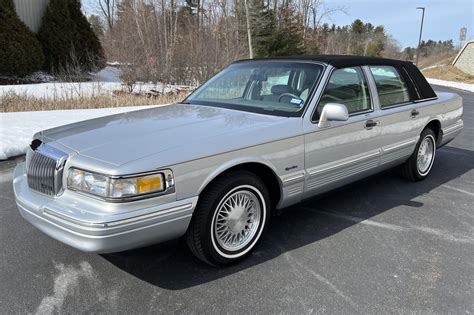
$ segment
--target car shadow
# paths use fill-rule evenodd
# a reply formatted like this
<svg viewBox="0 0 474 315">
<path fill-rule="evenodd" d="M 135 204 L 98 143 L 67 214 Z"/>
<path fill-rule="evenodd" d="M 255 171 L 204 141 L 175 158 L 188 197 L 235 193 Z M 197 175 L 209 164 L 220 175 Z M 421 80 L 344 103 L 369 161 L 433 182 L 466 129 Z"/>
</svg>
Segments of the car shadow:
<svg viewBox="0 0 474 315">
<path fill-rule="evenodd" d="M 437 151 L 437 158 L 429 178 L 422 182 L 412 183 L 400 177 L 395 169 L 375 175 L 321 196 L 306 201 L 299 205 L 288 208 L 273 218 L 261 241 L 250 256 L 239 263 L 223 268 L 213 268 L 202 263 L 191 254 L 182 239 L 124 252 L 104 255 L 101 256 L 120 269 L 142 280 L 159 287 L 171 290 L 178 290 L 198 285 L 231 275 L 275 258 L 286 252 L 311 244 L 335 234 L 357 223 L 353 221 L 332 217 L 320 212 L 320 210 L 347 214 L 358 218 L 367 219 L 398 206 L 404 205 L 416 209 L 424 205 L 414 199 L 466 173 L 474 168 L 474 151 L 451 147 L 445 147 Z"/>
</svg>

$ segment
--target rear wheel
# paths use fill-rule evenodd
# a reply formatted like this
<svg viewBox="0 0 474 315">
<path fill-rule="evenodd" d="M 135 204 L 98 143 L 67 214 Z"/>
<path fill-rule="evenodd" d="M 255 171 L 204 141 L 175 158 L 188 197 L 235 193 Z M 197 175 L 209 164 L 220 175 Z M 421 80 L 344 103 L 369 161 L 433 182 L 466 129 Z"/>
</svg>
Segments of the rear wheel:
<svg viewBox="0 0 474 315">
<path fill-rule="evenodd" d="M 192 252 L 201 260 L 212 265 L 225 265 L 239 260 L 248 255 L 257 243 L 269 219 L 270 207 L 270 200 L 268 191 L 261 179 L 252 173 L 245 171 L 236 171 L 217 178 L 201 195 L 186 235 L 186 241 Z"/>
<path fill-rule="evenodd" d="M 403 172 L 405 177 L 413 181 L 418 181 L 422 180 L 428 176 L 430 172 L 434 162 L 436 151 L 436 137 L 434 133 L 431 129 L 427 128 L 421 134 L 415 150 L 409 159 L 405 163 L 402 167 Z"/>
</svg>

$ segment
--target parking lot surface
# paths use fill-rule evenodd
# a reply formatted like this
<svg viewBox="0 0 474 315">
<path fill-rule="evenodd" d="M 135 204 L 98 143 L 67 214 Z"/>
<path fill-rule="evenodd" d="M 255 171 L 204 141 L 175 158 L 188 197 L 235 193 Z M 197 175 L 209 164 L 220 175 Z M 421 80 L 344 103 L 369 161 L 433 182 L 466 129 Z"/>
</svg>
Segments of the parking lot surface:
<svg viewBox="0 0 474 315">
<path fill-rule="evenodd" d="M 286 210 L 274 219 L 259 245 L 250 257 L 237 265 L 221 269 L 208 267 L 193 257 L 181 240 L 144 248 L 115 254 L 101 255 L 82 253 L 48 237 L 22 219 L 16 208 L 12 187 L 12 167 L 0 172 L 0 314 L 11 313 L 156 313 L 351 313 L 449 313 L 468 314 L 474 311 L 474 93 L 455 91 L 465 97 L 464 131 L 452 142 L 438 151 L 431 176 L 423 182 L 413 183 L 404 180 L 394 171 L 382 173 Z M 436 90 L 453 91 L 437 86 Z"/>
</svg>

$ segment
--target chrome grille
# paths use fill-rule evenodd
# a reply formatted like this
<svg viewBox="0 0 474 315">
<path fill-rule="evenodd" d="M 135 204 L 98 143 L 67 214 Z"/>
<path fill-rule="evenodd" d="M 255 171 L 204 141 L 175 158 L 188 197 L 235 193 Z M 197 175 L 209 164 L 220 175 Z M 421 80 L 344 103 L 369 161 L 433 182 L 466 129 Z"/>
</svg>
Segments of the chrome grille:
<svg viewBox="0 0 474 315">
<path fill-rule="evenodd" d="M 41 143 L 39 146 L 37 142 L 36 145 L 31 145 L 27 153 L 26 163 L 27 169 L 27 177 L 28 185 L 31 189 L 50 196 L 56 196 L 62 189 L 62 178 L 64 165 L 67 155 L 63 152 Z"/>
</svg>

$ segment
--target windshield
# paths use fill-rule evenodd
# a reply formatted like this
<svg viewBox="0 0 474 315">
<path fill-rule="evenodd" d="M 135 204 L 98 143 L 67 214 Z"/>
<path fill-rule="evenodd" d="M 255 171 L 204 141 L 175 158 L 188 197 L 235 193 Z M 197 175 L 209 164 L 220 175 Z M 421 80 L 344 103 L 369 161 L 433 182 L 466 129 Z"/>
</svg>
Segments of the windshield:
<svg viewBox="0 0 474 315">
<path fill-rule="evenodd" d="M 222 107 L 240 110 L 283 116 L 300 116 L 310 97 L 311 93 L 323 70 L 321 65 L 308 63 L 263 61 L 255 61 L 232 64 L 200 87 L 186 99 L 185 103 Z"/>
</svg>

